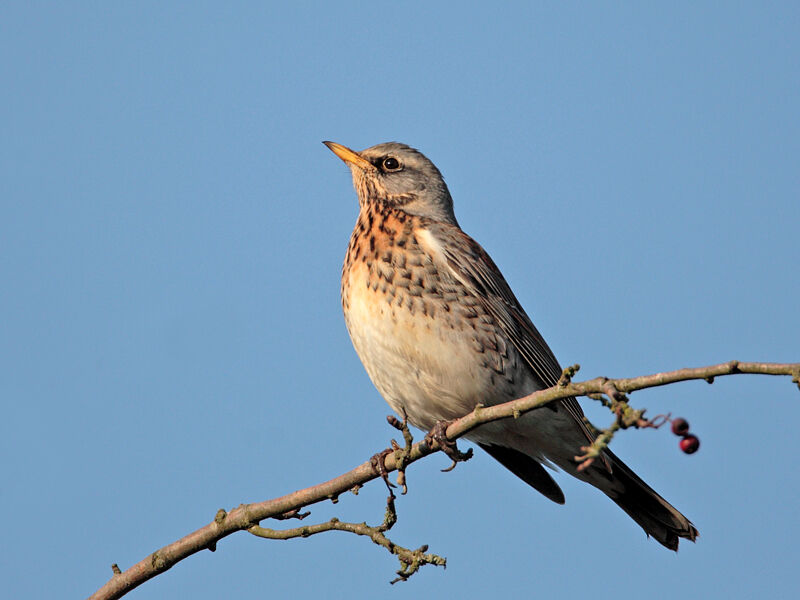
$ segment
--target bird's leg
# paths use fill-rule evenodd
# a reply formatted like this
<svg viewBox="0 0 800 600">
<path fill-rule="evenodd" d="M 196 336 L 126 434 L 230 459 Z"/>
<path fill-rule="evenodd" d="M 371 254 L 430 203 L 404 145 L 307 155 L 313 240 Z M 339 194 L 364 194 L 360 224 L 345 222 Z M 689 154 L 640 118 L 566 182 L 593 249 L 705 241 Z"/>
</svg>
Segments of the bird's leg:
<svg viewBox="0 0 800 600">
<path fill-rule="evenodd" d="M 473 451 L 470 447 L 467 452 L 462 452 L 458 449 L 456 441 L 448 439 L 446 433 L 448 426 L 454 421 L 438 421 L 430 431 L 426 435 L 424 441 L 428 447 L 432 447 L 433 443 L 437 443 L 440 450 L 444 452 L 452 461 L 452 465 L 445 469 L 441 469 L 444 473 L 452 470 L 456 467 L 457 463 L 469 460 L 473 455 Z"/>
</svg>

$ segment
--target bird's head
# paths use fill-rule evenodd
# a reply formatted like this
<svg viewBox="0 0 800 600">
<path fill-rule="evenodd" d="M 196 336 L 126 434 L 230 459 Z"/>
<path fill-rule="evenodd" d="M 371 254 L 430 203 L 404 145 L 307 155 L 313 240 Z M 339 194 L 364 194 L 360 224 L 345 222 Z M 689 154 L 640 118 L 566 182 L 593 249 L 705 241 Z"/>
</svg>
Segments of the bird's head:
<svg viewBox="0 0 800 600">
<path fill-rule="evenodd" d="M 382 204 L 405 212 L 439 221 L 457 224 L 453 211 L 452 198 L 441 174 L 434 164 L 420 152 L 404 144 L 393 142 L 383 143 L 358 152 L 333 142 L 323 143 L 348 165 L 352 173 L 354 186 L 359 197 L 360 206 L 364 207 L 372 203 Z"/>
</svg>

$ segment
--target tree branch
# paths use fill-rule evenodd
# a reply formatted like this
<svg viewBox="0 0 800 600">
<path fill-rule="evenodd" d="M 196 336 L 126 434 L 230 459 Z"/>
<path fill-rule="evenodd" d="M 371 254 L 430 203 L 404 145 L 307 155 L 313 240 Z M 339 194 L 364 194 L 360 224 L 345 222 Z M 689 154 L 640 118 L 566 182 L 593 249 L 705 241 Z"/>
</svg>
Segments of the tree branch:
<svg viewBox="0 0 800 600">
<path fill-rule="evenodd" d="M 446 559 L 434 554 L 427 554 L 428 545 L 424 545 L 416 550 L 411 550 L 398 545 L 391 541 L 385 534 L 397 521 L 397 516 L 394 502 L 396 497 L 391 492 L 387 500 L 387 507 L 383 523 L 378 526 L 369 526 L 365 523 L 347 523 L 334 518 L 327 522 L 285 530 L 276 530 L 255 526 L 247 530 L 254 535 L 268 539 L 284 540 L 300 537 L 306 537 L 327 531 L 343 531 L 370 538 L 374 543 L 383 547 L 398 557 L 401 567 L 397 572 L 398 577 L 390 582 L 391 584 L 406 580 L 423 566 L 427 564 L 433 564 L 439 566 L 446 566 Z"/>
<path fill-rule="evenodd" d="M 414 572 L 423 564 L 444 564 L 444 558 L 425 554 L 426 547 L 413 551 L 394 545 L 386 536 L 389 508 L 383 525 L 375 527 L 332 520 L 326 523 L 279 532 L 259 527 L 261 521 L 268 518 L 298 518 L 300 509 L 325 500 L 337 501 L 339 494 L 356 490 L 364 484 L 381 476 L 370 460 L 347 472 L 329 481 L 278 498 L 251 504 L 243 504 L 229 512 L 221 508 L 209 524 L 158 550 L 123 572 L 114 563 L 112 578 L 91 596 L 92 600 L 116 599 L 195 553 L 207 549 L 214 551 L 218 541 L 238 531 L 247 530 L 259 536 L 284 539 L 330 530 L 341 530 L 368 536 L 397 555 L 404 566 L 398 574 L 402 580 Z M 489 407 L 478 406 L 472 412 L 448 425 L 445 432 L 447 440 L 456 440 L 482 424 L 508 417 L 513 418 L 557 400 L 575 396 L 586 396 L 600 401 L 616 415 L 617 419 L 609 428 L 598 432 L 600 442 L 584 449 L 587 454 L 577 460 L 590 460 L 606 446 L 615 432 L 623 428 L 654 426 L 643 417 L 644 411 L 631 409 L 625 395 L 638 390 L 692 380 L 704 380 L 711 384 L 716 377 L 738 374 L 790 376 L 800 390 L 800 363 L 764 363 L 731 361 L 711 366 L 685 369 L 631 378 L 613 379 L 602 377 L 578 383 L 570 381 L 579 366 L 566 368 L 557 385 L 511 402 Z M 395 443 L 385 457 L 384 464 L 387 472 L 405 468 L 420 459 L 441 449 L 441 443 L 430 439 L 412 445 L 406 428 L 404 449 Z"/>
</svg>

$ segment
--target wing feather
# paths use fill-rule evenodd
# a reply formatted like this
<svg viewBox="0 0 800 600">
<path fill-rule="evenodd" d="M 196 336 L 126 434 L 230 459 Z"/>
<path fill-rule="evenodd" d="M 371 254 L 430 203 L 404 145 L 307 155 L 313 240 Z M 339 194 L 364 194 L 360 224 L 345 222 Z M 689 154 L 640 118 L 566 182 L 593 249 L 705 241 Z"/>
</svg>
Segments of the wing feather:
<svg viewBox="0 0 800 600">
<path fill-rule="evenodd" d="M 556 385 L 563 371 L 553 353 L 522 307 L 492 259 L 480 245 L 457 227 L 446 223 L 430 223 L 429 230 L 435 241 L 435 248 L 442 256 L 454 276 L 473 291 L 524 359 L 543 389 Z M 576 422 L 590 444 L 595 438 L 586 425 L 583 411 L 575 398 L 571 397 L 558 402 Z M 606 466 L 610 471 L 609 463 L 604 459 Z"/>
</svg>

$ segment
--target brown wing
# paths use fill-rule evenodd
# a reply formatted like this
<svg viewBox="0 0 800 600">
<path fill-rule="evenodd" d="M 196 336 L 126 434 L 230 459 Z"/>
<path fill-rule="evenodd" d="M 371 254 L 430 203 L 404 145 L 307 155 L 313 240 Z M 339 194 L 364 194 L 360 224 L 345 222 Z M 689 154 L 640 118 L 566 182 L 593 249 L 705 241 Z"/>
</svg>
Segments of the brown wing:
<svg viewBox="0 0 800 600">
<path fill-rule="evenodd" d="M 474 289 L 475 293 L 522 356 L 543 388 L 551 387 L 557 384 L 562 372 L 560 365 L 551 350 L 518 301 L 498 268 L 482 247 L 457 227 L 443 223 L 431 223 L 429 227 L 434 236 L 448 242 L 438 245 L 449 266 L 459 279 Z M 585 424 L 583 411 L 574 396 L 558 402 L 578 424 L 590 443 L 595 439 Z"/>
</svg>

